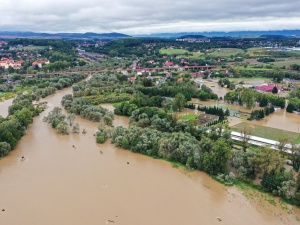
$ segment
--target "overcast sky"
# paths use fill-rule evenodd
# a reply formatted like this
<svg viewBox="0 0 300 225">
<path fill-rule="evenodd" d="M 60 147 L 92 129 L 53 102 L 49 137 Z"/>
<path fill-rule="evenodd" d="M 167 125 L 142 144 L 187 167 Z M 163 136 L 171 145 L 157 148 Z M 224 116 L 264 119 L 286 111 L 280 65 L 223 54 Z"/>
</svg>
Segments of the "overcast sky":
<svg viewBox="0 0 300 225">
<path fill-rule="evenodd" d="M 248 30 L 265 30 L 300 29 L 300 0 L 198 0 L 83 0 L 0 0 L 0 31 L 21 31 L 54 32 L 118 32 L 129 34 L 143 34 L 169 32 L 178 32 L 225 31 Z"/>
</svg>

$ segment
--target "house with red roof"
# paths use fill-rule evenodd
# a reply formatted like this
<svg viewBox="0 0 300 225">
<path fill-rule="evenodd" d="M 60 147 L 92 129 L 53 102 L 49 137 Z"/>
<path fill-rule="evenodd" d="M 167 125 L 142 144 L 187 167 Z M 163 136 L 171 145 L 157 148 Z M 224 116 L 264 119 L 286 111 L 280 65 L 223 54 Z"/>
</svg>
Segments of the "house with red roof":
<svg viewBox="0 0 300 225">
<path fill-rule="evenodd" d="M 166 66 L 170 66 L 169 67 L 174 65 L 174 63 L 172 62 L 167 61 L 165 64 Z"/>
<path fill-rule="evenodd" d="M 32 64 L 32 67 L 36 67 L 37 65 L 38 68 L 42 68 L 43 63 L 44 64 L 48 64 L 51 62 L 48 60 L 41 59 L 36 61 L 35 60 Z"/>
<path fill-rule="evenodd" d="M 134 83 L 136 79 L 136 77 L 128 77 L 128 82 Z"/>
<path fill-rule="evenodd" d="M 280 91 L 284 90 L 276 85 L 272 84 L 262 84 L 264 85 L 256 86 L 255 89 L 257 90 L 265 92 L 272 92 L 273 88 L 276 86 L 278 90 L 279 93 Z"/>
<path fill-rule="evenodd" d="M 0 67 L 5 69 L 9 69 L 7 68 L 11 67 L 15 69 L 21 69 L 22 67 L 23 60 L 22 62 L 22 60 L 16 61 L 14 61 L 14 60 L 3 57 L 2 57 L 0 61 Z"/>
</svg>

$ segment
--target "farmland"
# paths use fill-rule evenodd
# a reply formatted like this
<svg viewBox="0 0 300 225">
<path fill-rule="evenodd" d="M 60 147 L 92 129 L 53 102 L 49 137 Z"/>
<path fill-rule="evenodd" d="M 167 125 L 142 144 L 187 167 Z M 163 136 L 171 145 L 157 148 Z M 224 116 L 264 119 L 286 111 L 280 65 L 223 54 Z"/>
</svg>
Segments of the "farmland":
<svg viewBox="0 0 300 225">
<path fill-rule="evenodd" d="M 242 54 L 245 52 L 241 49 L 235 48 L 222 48 L 218 49 L 214 49 L 212 52 L 206 54 L 209 55 L 219 57 L 227 57 L 234 56 L 238 54 Z"/>
<path fill-rule="evenodd" d="M 193 58 L 200 58 L 203 54 L 204 53 L 196 52 L 191 52 L 187 50 L 183 49 L 174 49 L 170 48 L 168 49 L 160 49 L 160 54 L 175 55 L 178 57 L 176 58 L 184 58 L 188 57 Z"/>
<path fill-rule="evenodd" d="M 191 53 L 187 50 L 183 49 L 177 49 L 169 48 L 167 49 L 160 49 L 160 54 L 175 55 L 182 55 L 188 53 L 188 54 Z"/>
</svg>

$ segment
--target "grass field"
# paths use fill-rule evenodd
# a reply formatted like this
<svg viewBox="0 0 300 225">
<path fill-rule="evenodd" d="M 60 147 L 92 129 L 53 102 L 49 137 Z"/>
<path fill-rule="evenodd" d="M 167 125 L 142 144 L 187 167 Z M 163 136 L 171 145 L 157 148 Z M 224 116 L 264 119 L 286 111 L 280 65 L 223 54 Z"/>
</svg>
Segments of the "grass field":
<svg viewBox="0 0 300 225">
<path fill-rule="evenodd" d="M 48 48 L 45 46 L 26 46 L 22 48 L 23 50 L 27 51 L 42 50 Z"/>
<path fill-rule="evenodd" d="M 177 58 L 187 58 L 185 57 L 194 58 L 199 58 L 204 55 L 202 54 L 204 53 L 196 52 L 191 52 L 187 50 L 183 49 L 160 49 L 160 53 L 162 54 L 173 55 L 177 55 Z M 187 53 L 190 55 L 185 55 L 185 53 Z"/>
<path fill-rule="evenodd" d="M 273 140 L 278 141 L 280 137 L 287 137 L 291 143 L 292 142 L 296 144 L 299 143 L 300 143 L 300 135 L 299 133 L 287 131 L 279 129 L 262 126 L 248 123 L 249 122 L 243 122 L 232 127 L 232 130 L 239 132 L 239 130 L 246 126 L 248 127 L 252 130 L 252 134 L 251 135 L 260 137 Z"/>
<path fill-rule="evenodd" d="M 251 48 L 247 49 L 247 53 L 251 56 L 267 56 L 269 55 L 264 47 L 253 47 L 255 48 Z"/>
<path fill-rule="evenodd" d="M 272 81 L 272 79 L 270 79 L 263 77 L 258 77 L 248 78 L 242 77 L 240 78 L 229 78 L 229 80 L 234 82 L 237 83 L 241 82 L 242 80 L 244 83 L 251 84 L 256 84 L 267 83 Z"/>
<path fill-rule="evenodd" d="M 271 63 L 277 66 L 290 66 L 292 64 L 300 64 L 300 59 L 286 59 L 284 60 Z"/>
<path fill-rule="evenodd" d="M 218 49 L 214 49 L 214 51 L 210 53 L 207 53 L 207 55 L 223 57 L 230 57 L 232 55 L 234 56 L 240 53 L 244 53 L 245 52 L 241 49 L 233 48 L 220 48 L 220 50 Z"/>
<path fill-rule="evenodd" d="M 187 120 L 194 119 L 198 116 L 195 114 L 188 114 L 181 117 L 182 120 Z"/>
<path fill-rule="evenodd" d="M 247 66 L 246 68 L 243 66 L 236 66 L 241 70 L 249 70 L 254 71 L 252 70 L 257 71 L 261 71 L 261 70 L 265 71 L 269 70 L 273 70 L 274 69 L 262 68 L 257 68 L 253 67 L 250 65 L 251 66 Z"/>
<path fill-rule="evenodd" d="M 184 55 L 186 53 L 191 53 L 187 50 L 183 49 L 160 49 L 160 53 L 162 54 L 173 55 Z"/>
<path fill-rule="evenodd" d="M 188 57 L 193 58 L 199 58 L 203 56 L 204 54 L 203 53 L 195 52 L 189 52 L 189 54 L 193 54 L 188 56 Z M 182 58 L 185 58 L 187 56 L 183 55 L 182 54 Z"/>
</svg>

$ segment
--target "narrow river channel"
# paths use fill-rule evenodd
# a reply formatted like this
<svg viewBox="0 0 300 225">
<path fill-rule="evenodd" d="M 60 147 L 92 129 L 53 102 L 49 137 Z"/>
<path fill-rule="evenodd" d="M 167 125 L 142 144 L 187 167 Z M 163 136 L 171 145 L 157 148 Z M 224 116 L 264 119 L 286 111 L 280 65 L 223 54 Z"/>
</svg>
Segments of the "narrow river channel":
<svg viewBox="0 0 300 225">
<path fill-rule="evenodd" d="M 300 211 L 289 205 L 290 214 L 279 206 L 275 207 L 271 204 L 263 205 L 258 201 L 254 202 L 247 198 L 235 187 L 226 187 L 216 182 L 202 172 L 188 172 L 183 169 L 173 168 L 171 164 L 162 160 L 158 160 L 117 148 L 108 141 L 104 145 L 96 144 L 94 136 L 98 123 L 94 123 L 78 117 L 76 122 L 80 123 L 80 128 L 88 130 L 86 134 L 64 136 L 58 134 L 47 124 L 42 121 L 43 117 L 55 106 L 59 106 L 62 96 L 72 92 L 70 87 L 44 99 L 49 103 L 49 108 L 37 117 L 17 146 L 9 155 L 0 160 L 0 225 L 91 225 L 112 224 L 135 225 L 205 225 L 224 224 L 229 225 L 278 224 L 299 224 L 296 217 L 300 218 Z M 128 126 L 128 118 L 115 116 L 114 125 Z M 1 112 L 7 106 L 0 102 Z M 24 161 L 19 160 L 23 155 L 27 159 Z M 108 103 L 105 107 L 112 109 Z"/>
</svg>

